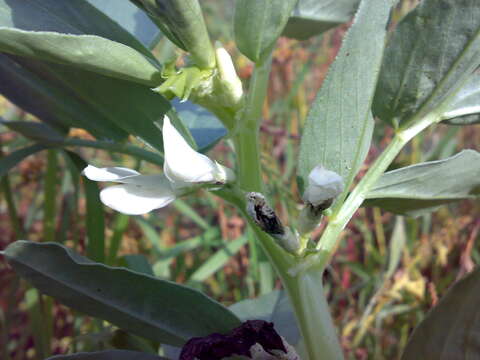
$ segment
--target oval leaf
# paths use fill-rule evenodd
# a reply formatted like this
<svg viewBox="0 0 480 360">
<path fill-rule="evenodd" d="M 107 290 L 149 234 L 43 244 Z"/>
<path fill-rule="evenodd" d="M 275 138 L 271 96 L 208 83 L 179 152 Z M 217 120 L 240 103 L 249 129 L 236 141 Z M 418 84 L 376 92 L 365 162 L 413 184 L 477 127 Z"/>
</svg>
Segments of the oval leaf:
<svg viewBox="0 0 480 360">
<path fill-rule="evenodd" d="M 88 130 L 98 125 L 97 121 L 102 121 L 102 125 L 114 130 L 118 129 L 123 133 L 127 133 L 136 136 L 157 150 L 163 151 L 163 145 L 161 131 L 156 124 L 171 107 L 169 103 L 160 95 L 141 85 L 127 81 L 104 76 L 80 69 L 73 69 L 69 66 L 58 64 L 53 66 L 43 62 L 20 57 L 15 57 L 16 63 L 41 78 L 47 79 L 49 84 L 64 91 L 68 95 L 79 101 L 86 110 L 95 114 L 94 118 L 84 118 L 82 122 L 75 123 L 76 127 L 84 128 L 87 121 Z M 96 131 L 93 135 L 100 136 Z"/>
<path fill-rule="evenodd" d="M 0 54 L 0 93 L 24 110 L 34 115 L 59 131 L 63 133 L 67 132 L 69 127 L 84 128 L 97 138 L 104 138 L 121 141 L 127 137 L 127 133 L 113 124 L 109 124 L 108 119 L 85 106 L 80 99 L 74 97 L 65 89 L 55 86 L 21 65 L 14 57 Z"/>
<path fill-rule="evenodd" d="M 434 308 L 428 313 L 426 317 L 414 331 L 406 347 L 401 360 L 415 360 L 419 359 L 430 360 L 457 360 L 476 359 L 480 358 L 480 339 L 478 335 L 480 331 L 480 309 L 478 305 L 480 297 L 480 268 L 477 267 L 474 271 L 451 287 L 446 294 Z"/>
<path fill-rule="evenodd" d="M 443 112 L 441 108 L 449 103 L 471 74 L 480 64 L 480 3 L 476 0 L 425 0 L 399 23 L 387 47 L 373 106 L 374 113 L 383 120 L 392 123 L 406 121 L 421 109 L 423 115 L 439 107 L 439 116 Z"/>
<path fill-rule="evenodd" d="M 454 97 L 451 104 L 442 117 L 445 121 L 443 122 L 453 125 L 466 125 L 478 123 L 480 122 L 480 74 L 476 71 Z"/>
<path fill-rule="evenodd" d="M 152 86 L 157 85 L 161 82 L 160 66 L 151 53 L 134 37 L 112 20 L 83 0 L 62 3 L 52 0 L 41 1 L 33 0 L 25 3 L 0 0 L 0 51 L 34 58 L 67 64 L 112 76 L 135 81 Z"/>
<path fill-rule="evenodd" d="M 51 357 L 45 360 L 169 360 L 166 358 L 157 356 L 151 354 L 133 351 L 123 350 L 105 350 L 107 351 L 92 352 L 88 352 L 79 353 L 68 355 L 59 355 Z"/>
<path fill-rule="evenodd" d="M 149 88 L 127 81 L 108 77 L 65 65 L 48 63 L 11 55 L 7 58 L 2 56 L 0 70 L 0 76 L 8 80 L 6 85 L 0 81 L 0 90 L 12 101 L 41 119 L 57 127 L 75 127 L 84 128 L 97 138 L 112 141 L 120 141 L 125 139 L 129 133 L 138 137 L 159 151 L 163 150 L 160 131 L 155 124 L 171 106 L 159 94 L 152 94 Z M 62 3 L 52 0 L 32 0 L 27 3 L 0 0 L 0 26 L 32 32 L 53 32 L 76 35 L 97 35 L 127 46 L 155 63 L 153 55 L 134 37 L 94 7 L 83 0 Z M 38 98 L 48 100 L 46 106 Z M 21 96 L 28 92 L 33 96 Z M 41 93 L 45 88 L 47 95 Z M 37 99 L 36 94 L 41 94 Z"/>
<path fill-rule="evenodd" d="M 158 85 L 162 82 L 161 67 L 153 61 L 129 46 L 101 37 L 93 35 L 75 35 L 44 31 L 39 32 L 0 27 L 0 51 L 21 56 L 26 56 L 36 59 L 59 63 L 109 76 L 136 82 L 153 87 Z"/>
<path fill-rule="evenodd" d="M 310 172 L 315 166 L 320 165 L 341 175 L 345 183 L 345 191 L 347 191 L 366 155 L 370 145 L 373 128 L 373 120 L 370 109 L 383 53 L 387 25 L 392 1 L 378 0 L 362 1 L 353 24 L 345 38 L 339 53 L 319 91 L 307 117 L 303 136 L 301 142 L 298 173 L 300 186 L 307 183 L 307 179 Z"/>
<path fill-rule="evenodd" d="M 0 0 L 0 26 L 33 32 L 40 32 L 45 31 L 76 35 L 96 35 L 129 46 L 145 56 L 151 58 L 152 61 L 156 61 L 154 57 L 149 50 L 144 47 L 136 38 L 114 21 L 84 0 L 66 1 L 60 2 L 56 0 L 30 0 L 27 2 L 22 1 Z"/>
<path fill-rule="evenodd" d="M 333 27 L 346 22 L 350 20 L 358 6 L 361 0 L 299 0 L 292 13 L 281 35 L 300 40 L 305 40 L 328 30 Z"/>
<path fill-rule="evenodd" d="M 236 2 L 234 22 L 234 32 L 236 44 L 240 51 L 252 61 L 262 63 L 272 50 L 276 41 L 282 32 L 295 5 L 298 0 L 265 0 L 261 1 L 237 0 Z"/>
<path fill-rule="evenodd" d="M 126 330 L 149 339 L 176 346 L 181 346 L 189 339 L 193 337 L 205 336 L 214 332 L 227 332 L 240 325 L 239 319 L 225 307 L 196 290 L 177 284 L 121 268 L 115 268 L 93 262 L 58 244 L 52 243 L 36 243 L 22 240 L 10 244 L 4 252 L 9 262 L 18 274 L 30 282 L 41 291 L 57 299 L 61 302 L 79 311 L 108 321 Z"/>
<path fill-rule="evenodd" d="M 390 171 L 382 175 L 371 191 L 367 194 L 366 206 L 378 206 L 395 213 L 417 215 L 422 212 L 429 211 L 438 206 L 463 199 L 473 198 L 480 195 L 480 153 L 472 150 L 465 150 L 452 157 L 441 160 L 422 163 Z"/>
</svg>

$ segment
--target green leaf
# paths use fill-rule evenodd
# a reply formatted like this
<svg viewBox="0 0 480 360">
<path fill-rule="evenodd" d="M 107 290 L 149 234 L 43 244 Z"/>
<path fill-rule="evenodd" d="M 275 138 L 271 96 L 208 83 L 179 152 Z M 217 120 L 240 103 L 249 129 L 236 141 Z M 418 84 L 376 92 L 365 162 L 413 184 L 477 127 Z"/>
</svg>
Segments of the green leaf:
<svg viewBox="0 0 480 360">
<path fill-rule="evenodd" d="M 173 247 L 160 249 L 156 252 L 156 256 L 159 260 L 153 266 L 155 274 L 161 277 L 166 277 L 170 272 L 170 264 L 178 257 L 189 251 L 192 251 L 202 246 L 218 246 L 221 241 L 219 230 L 213 226 L 212 228 L 203 234 L 180 242 Z M 145 235 L 152 243 L 155 246 L 159 242 L 155 242 L 159 236 L 155 237 L 151 230 L 146 225 L 149 224 L 140 222 L 139 223 Z"/>
<path fill-rule="evenodd" d="M 139 254 L 128 254 L 130 255 L 125 255 L 123 258 L 125 261 L 128 268 L 134 271 L 144 274 L 152 276 L 154 276 L 154 274 L 152 268 L 147 259 L 145 255 Z"/>
<path fill-rule="evenodd" d="M 474 198 L 480 194 L 480 153 L 472 150 L 465 150 L 447 159 L 422 163 L 387 172 L 379 180 L 367 195 L 366 206 L 378 206 L 395 213 L 415 215 L 433 210 L 432 208 L 452 202 L 464 199 Z"/>
<path fill-rule="evenodd" d="M 217 271 L 224 267 L 227 262 L 240 250 L 247 241 L 247 236 L 242 236 L 232 241 L 227 243 L 226 243 L 224 247 L 216 252 L 204 263 L 189 277 L 189 282 L 201 282 L 205 280 L 212 275 Z"/>
<path fill-rule="evenodd" d="M 204 230 L 208 231 L 212 227 L 204 217 L 195 209 L 186 202 L 182 200 L 177 198 L 173 204 L 177 211 L 183 216 L 189 218 L 198 226 Z"/>
<path fill-rule="evenodd" d="M 286 339 L 289 344 L 294 345 L 298 344 L 301 338 L 294 313 L 287 295 L 284 291 L 276 290 L 254 299 L 243 300 L 232 305 L 228 308 L 234 313 L 243 321 L 259 319 L 274 323 L 275 329 Z"/>
<path fill-rule="evenodd" d="M 424 0 L 399 23 L 387 46 L 373 106 L 374 113 L 384 121 L 394 124 L 405 122 L 418 112 L 420 117 L 434 110 L 440 116 L 464 84 L 470 78 L 472 73 L 480 64 L 480 3 L 476 0 Z"/>
<path fill-rule="evenodd" d="M 33 339 L 35 352 L 40 359 L 51 355 L 51 339 L 53 330 L 52 301 L 43 296 L 35 289 L 30 288 L 24 292 L 24 302 L 27 312 L 28 310 L 29 324 L 29 330 L 31 331 Z"/>
<path fill-rule="evenodd" d="M 109 122 L 107 118 L 85 105 L 82 99 L 74 97 L 66 87 L 62 88 L 51 84 L 45 79 L 24 67 L 20 62 L 23 59 L 0 54 L 0 76 L 2 80 L 0 84 L 0 92 L 12 102 L 26 111 L 31 113 L 57 130 L 64 133 L 71 127 L 77 127 L 85 129 L 98 138 L 106 138 L 121 141 L 127 137 L 127 133 Z"/>
<path fill-rule="evenodd" d="M 105 262 L 105 219 L 104 208 L 100 198 L 100 190 L 98 184 L 83 177 L 86 201 L 86 219 L 87 241 L 87 255 L 98 262 Z"/>
<path fill-rule="evenodd" d="M 310 172 L 315 166 L 320 165 L 341 175 L 345 183 L 345 195 L 368 151 L 374 126 L 370 108 L 383 53 L 387 25 L 392 1 L 373 0 L 362 2 L 360 6 L 354 22 L 344 40 L 338 56 L 331 67 L 307 117 L 301 142 L 298 173 L 300 179 L 299 183 L 307 184 L 307 179 Z"/>
<path fill-rule="evenodd" d="M 64 141 L 65 137 L 60 133 L 46 124 L 38 122 L 28 121 L 5 121 L 0 118 L 0 123 L 6 126 L 10 129 L 17 132 L 30 139 L 47 144 L 52 143 L 56 143 Z"/>
<path fill-rule="evenodd" d="M 451 125 L 455 125 L 460 126 L 476 124 L 480 123 L 480 117 L 476 114 L 469 114 L 471 115 L 466 115 L 460 116 L 450 119 L 444 121 L 444 123 Z"/>
<path fill-rule="evenodd" d="M 205 336 L 214 332 L 225 333 L 240 325 L 238 318 L 223 306 L 199 292 L 185 286 L 162 280 L 121 268 L 115 268 L 93 262 L 58 244 L 52 243 L 37 243 L 21 240 L 13 243 L 6 248 L 5 254 L 9 263 L 19 275 L 29 281 L 41 291 L 57 299 L 68 306 L 92 316 L 104 319 L 126 330 L 149 339 L 176 346 L 181 346 L 192 337 Z"/>
<path fill-rule="evenodd" d="M 154 355 L 146 353 L 139 352 L 126 350 L 106 350 L 106 351 L 75 353 L 77 354 L 65 355 L 59 355 L 51 357 L 45 360 L 168 360 L 167 358 L 161 357 Z"/>
<path fill-rule="evenodd" d="M 15 60 L 25 68 L 46 79 L 51 84 L 77 99 L 88 109 L 92 110 L 104 123 L 113 129 L 120 129 L 139 138 L 152 147 L 162 152 L 163 148 L 162 134 L 157 122 L 162 120 L 164 115 L 172 106 L 160 95 L 141 85 L 127 81 L 104 76 L 87 71 L 78 69 L 74 70 L 68 66 L 57 64 L 54 67 L 47 63 L 19 57 Z M 100 120 L 92 119 L 86 119 L 90 124 Z M 78 124 L 80 128 L 82 124 Z"/>
<path fill-rule="evenodd" d="M 9 98 L 15 102 L 20 101 L 19 105 L 43 119 L 55 118 L 55 126 L 58 114 L 66 114 L 57 121 L 63 120 L 65 125 L 83 128 L 100 138 L 122 139 L 127 130 L 163 153 L 163 145 L 161 129 L 163 114 L 169 111 L 170 117 L 184 137 L 188 139 L 190 129 L 200 151 L 206 151 L 226 134 L 225 128 L 211 113 L 196 105 L 189 102 L 184 103 L 174 102 L 183 122 L 178 121 L 176 114 L 171 113 L 170 104 L 161 96 L 142 86 L 121 80 L 113 79 L 78 70 L 73 73 L 69 71 L 69 67 L 58 65 L 54 74 L 47 64 L 22 58 L 15 58 L 18 62 L 5 58 L 10 63 L 26 75 L 19 78 L 14 77 L 9 83 L 0 83 L 0 92 L 7 93 Z M 131 155 L 150 158 L 148 161 L 162 165 L 161 159 L 153 159 L 159 155 L 132 146 L 113 143 L 90 142 L 85 140 L 65 138 L 63 142 L 55 141 L 58 146 L 74 145 L 98 147 L 113 151 L 125 152 Z M 42 141 L 51 141 L 55 139 L 46 137 L 48 131 L 44 125 L 28 122 L 5 124 L 31 138 Z M 0 76 L 4 75 L 8 78 L 12 73 L 7 66 L 2 70 L 2 58 L 0 54 Z M 41 80 L 38 87 L 30 84 L 38 76 L 49 79 L 49 83 Z M 33 91 L 32 96 L 24 97 L 23 93 Z M 36 134 L 35 126 L 42 131 Z M 48 89 L 54 90 L 52 94 L 47 93 Z M 74 119 L 68 118 L 71 113 Z M 52 125 L 52 120 L 46 122 Z M 49 106 L 42 106 L 47 102 Z"/>
<path fill-rule="evenodd" d="M 29 2 L 5 0 L 0 0 L 0 26 L 10 28 L 33 32 L 42 32 L 44 31 L 75 35 L 95 35 L 123 44 L 132 48 L 155 62 L 153 54 L 132 35 L 109 17 L 84 0 L 80 0 L 61 2 L 54 0 L 29 0 Z"/>
<path fill-rule="evenodd" d="M 349 21 L 357 8 L 360 0 L 338 0 L 334 1 L 328 0 L 299 0 L 288 20 L 288 22 L 283 31 L 282 35 L 300 40 L 304 40 L 324 32 L 338 25 Z"/>
<path fill-rule="evenodd" d="M 106 141 L 99 141 L 87 140 L 69 137 L 64 137 L 49 126 L 44 123 L 28 121 L 3 121 L 0 116 L 0 123 L 21 134 L 26 137 L 48 146 L 63 147 L 85 147 L 106 150 L 104 151 L 116 152 L 130 155 L 138 159 L 144 160 L 163 167 L 163 158 L 157 153 L 145 150 L 140 147 L 132 145 Z"/>
<path fill-rule="evenodd" d="M 46 149 L 45 145 L 36 144 L 17 150 L 16 150 L 7 155 L 0 158 L 0 178 L 4 175 L 12 168 L 27 157 L 38 152 Z"/>
<path fill-rule="evenodd" d="M 52 64 L 21 57 L 10 56 L 7 64 L 0 68 L 2 80 L 5 76 L 11 85 L 1 85 L 0 90 L 10 99 L 43 120 L 56 120 L 64 128 L 70 126 L 84 128 L 97 138 L 119 141 L 126 138 L 127 132 L 139 137 L 158 150 L 162 150 L 161 132 L 154 124 L 171 107 L 159 94 L 152 94 L 149 88 L 131 82 L 100 75 L 87 71 L 60 64 Z M 155 63 L 154 57 L 139 41 L 102 13 L 83 0 L 62 3 L 52 0 L 41 1 L 33 0 L 27 3 L 0 0 L 0 25 L 25 31 L 54 32 L 76 35 L 96 35 L 130 47 Z M 48 96 L 41 96 L 49 100 L 48 106 L 41 108 L 43 104 L 33 96 L 23 96 L 15 83 L 20 79 L 22 89 L 29 93 L 38 94 L 45 88 L 49 91 Z M 63 110 L 60 114 L 56 114 L 57 109 Z M 28 77 L 33 74 L 34 82 Z M 14 75 L 8 74 L 13 71 Z"/>
<path fill-rule="evenodd" d="M 415 360 L 419 359 L 430 360 L 455 360 L 476 359 L 480 357 L 479 337 L 480 327 L 480 309 L 478 305 L 480 289 L 480 267 L 476 269 L 452 286 L 440 301 L 427 315 L 414 331 L 407 345 L 401 358 L 403 360 Z"/>
<path fill-rule="evenodd" d="M 105 262 L 105 219 L 104 206 L 100 199 L 100 190 L 97 182 L 90 180 L 86 177 L 82 177 L 86 201 L 86 224 L 87 246 L 86 248 L 87 256 L 98 262 Z M 80 156 L 72 152 L 68 151 L 66 153 L 75 166 L 77 171 L 75 178 L 80 177 L 81 171 L 87 167 L 88 163 L 83 160 Z"/>
<path fill-rule="evenodd" d="M 162 82 L 161 67 L 150 59 L 129 46 L 94 35 L 74 35 L 45 31 L 39 32 L 0 27 L 0 51 L 3 52 L 66 65 L 98 73 L 104 75 L 127 80 L 153 87 L 158 85 Z"/>
<path fill-rule="evenodd" d="M 252 61 L 262 63 L 269 55 L 275 45 L 276 41 L 281 34 L 295 5 L 298 0 L 267 0 L 261 1 L 237 0 L 235 6 L 234 29 L 235 40 L 239 50 Z"/>
<path fill-rule="evenodd" d="M 119 24 L 130 33 L 136 37 L 143 45 L 150 49 L 154 47 L 161 35 L 161 33 L 157 26 L 153 23 L 145 13 L 136 7 L 128 0 L 86 0 Z"/>
<path fill-rule="evenodd" d="M 476 71 L 456 94 L 447 110 L 446 110 L 442 116 L 442 120 L 445 120 L 444 123 L 455 125 L 466 125 L 478 123 L 480 122 L 480 74 Z"/>
<path fill-rule="evenodd" d="M 388 266 L 384 278 L 388 279 L 392 277 L 399 266 L 403 251 L 407 240 L 407 236 L 404 217 L 398 216 L 395 219 L 395 223 L 393 231 L 390 239 L 389 248 Z"/>
</svg>

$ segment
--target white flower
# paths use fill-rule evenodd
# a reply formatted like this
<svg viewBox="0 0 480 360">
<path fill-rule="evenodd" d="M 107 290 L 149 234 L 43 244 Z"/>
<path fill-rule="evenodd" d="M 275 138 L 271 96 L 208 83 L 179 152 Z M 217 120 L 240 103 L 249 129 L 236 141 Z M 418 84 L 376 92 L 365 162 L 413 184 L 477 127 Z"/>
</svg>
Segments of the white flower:
<svg viewBox="0 0 480 360">
<path fill-rule="evenodd" d="M 316 206 L 320 205 L 327 201 L 335 198 L 343 192 L 344 186 L 343 180 L 341 176 L 334 172 L 326 169 L 322 166 L 318 164 L 310 173 L 308 179 L 308 185 L 302 197 L 304 201 Z"/>
<path fill-rule="evenodd" d="M 89 164 L 82 172 L 89 180 L 116 182 L 123 184 L 105 188 L 100 193 L 100 199 L 106 205 L 122 213 L 132 215 L 140 215 L 165 206 L 172 202 L 176 197 L 184 194 L 197 183 L 224 184 L 228 181 L 233 181 L 235 177 L 231 170 L 213 161 L 206 156 L 193 150 L 170 122 L 169 118 L 165 115 L 163 127 L 163 138 L 165 154 L 164 167 L 164 175 L 142 175 L 134 170 L 121 167 L 97 168 Z"/>
</svg>

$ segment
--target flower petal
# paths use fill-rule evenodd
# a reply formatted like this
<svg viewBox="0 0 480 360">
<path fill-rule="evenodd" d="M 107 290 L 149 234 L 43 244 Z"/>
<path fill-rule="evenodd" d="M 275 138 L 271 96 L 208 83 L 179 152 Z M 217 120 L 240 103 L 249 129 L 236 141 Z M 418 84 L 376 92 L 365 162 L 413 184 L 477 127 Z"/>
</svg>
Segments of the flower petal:
<svg viewBox="0 0 480 360">
<path fill-rule="evenodd" d="M 315 206 L 319 205 L 328 200 L 334 199 L 336 197 L 344 190 L 344 185 L 342 177 L 334 172 L 326 169 L 320 165 L 314 168 L 310 173 L 308 179 L 308 185 L 302 197 L 305 201 L 310 203 Z"/>
<path fill-rule="evenodd" d="M 171 123 L 169 118 L 165 115 L 163 125 L 163 138 L 165 154 L 164 170 L 165 174 L 170 181 L 174 183 L 180 183 L 185 182 L 189 183 L 196 182 L 216 182 L 215 175 L 217 171 L 217 167 L 215 163 L 205 155 L 199 153 L 192 149 L 182 136 Z"/>
<path fill-rule="evenodd" d="M 165 184 L 154 187 L 147 186 L 143 186 L 136 184 L 125 184 L 121 185 L 111 186 L 104 189 L 100 192 L 100 200 L 106 205 L 119 212 L 130 215 L 138 215 L 147 213 L 155 209 L 164 207 L 170 203 L 175 199 L 175 195 L 170 185 L 169 184 Z"/>
<path fill-rule="evenodd" d="M 141 175 L 137 171 L 130 169 L 122 167 L 116 167 L 98 168 L 89 164 L 82 172 L 88 179 L 95 181 L 102 181 L 123 182 L 122 180 L 129 177 Z"/>
</svg>

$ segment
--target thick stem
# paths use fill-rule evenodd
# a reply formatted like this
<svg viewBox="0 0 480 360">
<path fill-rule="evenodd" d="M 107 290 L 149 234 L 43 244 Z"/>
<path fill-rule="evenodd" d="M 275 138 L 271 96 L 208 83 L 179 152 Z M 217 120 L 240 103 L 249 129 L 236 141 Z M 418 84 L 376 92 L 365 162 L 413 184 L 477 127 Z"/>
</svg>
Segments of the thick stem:
<svg viewBox="0 0 480 360">
<path fill-rule="evenodd" d="M 263 106 L 268 86 L 268 81 L 271 65 L 271 57 L 260 66 L 256 65 L 250 84 L 245 106 L 238 125 L 234 138 L 237 157 L 239 182 L 241 188 L 246 191 L 253 191 L 262 192 L 263 184 L 262 186 L 261 166 L 260 162 L 259 131 Z"/>
<path fill-rule="evenodd" d="M 288 271 L 297 265 L 298 259 L 278 246 L 272 238 L 261 230 L 249 217 L 245 210 L 245 198 L 241 190 L 234 189 L 217 191 L 220 196 L 236 205 L 248 220 L 253 229 L 258 240 L 281 279 L 293 307 L 305 344 L 309 360 L 327 359 L 331 360 L 344 359 L 336 334 L 323 291 L 322 280 L 322 272 L 320 268 L 313 268 L 296 276 L 291 276 Z M 249 91 L 239 125 L 234 137 L 237 159 L 237 167 L 240 189 L 246 191 L 253 191 L 262 192 L 263 186 L 261 174 L 259 139 L 259 131 L 262 108 L 266 94 L 271 63 L 271 57 L 261 65 L 256 66 L 250 85 Z"/>
<path fill-rule="evenodd" d="M 323 270 L 319 267 L 315 267 L 294 277 L 284 274 L 283 283 L 286 289 L 295 312 L 296 317 L 305 343 L 309 360 L 343 360 L 343 355 L 334 324 L 330 314 L 330 310 L 325 296 L 322 281 Z"/>
<path fill-rule="evenodd" d="M 293 276 L 288 271 L 298 266 L 298 259 L 281 249 L 271 237 L 260 229 L 247 214 L 245 198 L 240 190 L 235 189 L 216 190 L 216 194 L 235 205 L 248 221 L 261 245 L 280 278 L 288 295 L 298 323 L 304 342 L 308 358 L 302 360 L 340 360 L 344 358 L 338 341 L 335 327 L 333 323 L 323 290 L 322 279 L 323 270 L 319 267 L 312 267 L 305 271 Z"/>
</svg>

